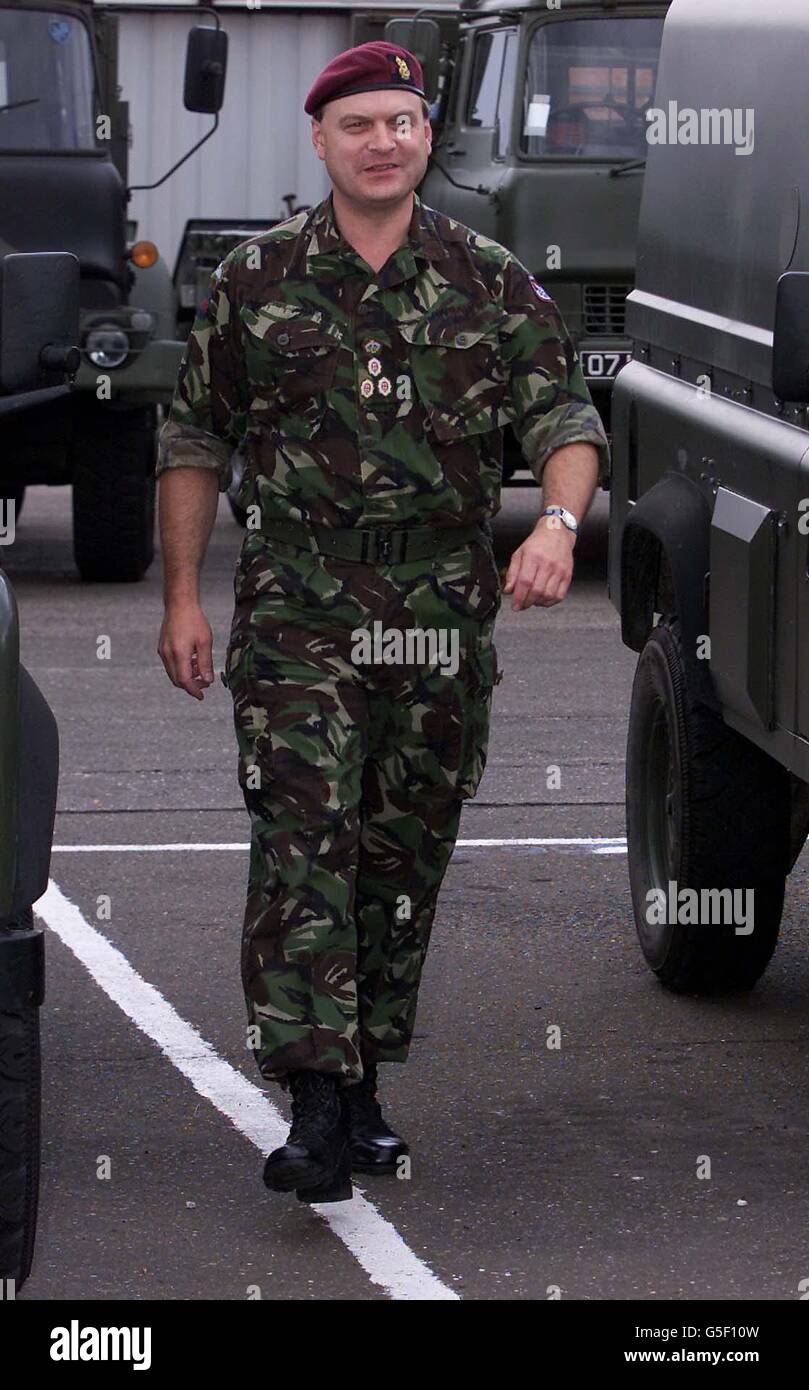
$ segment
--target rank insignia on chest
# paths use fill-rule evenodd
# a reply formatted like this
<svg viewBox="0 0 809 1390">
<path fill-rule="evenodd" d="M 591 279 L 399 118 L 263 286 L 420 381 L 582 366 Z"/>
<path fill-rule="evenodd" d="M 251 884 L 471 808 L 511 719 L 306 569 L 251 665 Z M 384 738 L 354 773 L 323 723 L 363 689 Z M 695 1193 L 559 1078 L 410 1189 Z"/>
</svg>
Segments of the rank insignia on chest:
<svg viewBox="0 0 809 1390">
<path fill-rule="evenodd" d="M 392 388 L 392 384 L 389 378 L 383 376 L 378 382 L 378 390 L 384 397 L 390 394 Z"/>
<path fill-rule="evenodd" d="M 361 382 L 360 389 L 361 396 L 366 399 L 373 394 L 374 382 L 367 378 Z"/>
<path fill-rule="evenodd" d="M 372 339 L 367 341 L 364 348 L 370 353 L 376 353 L 380 351 L 382 345 L 378 340 Z"/>
<path fill-rule="evenodd" d="M 372 376 L 378 376 L 382 369 L 381 361 L 376 357 L 372 357 L 368 362 L 368 370 Z"/>
</svg>

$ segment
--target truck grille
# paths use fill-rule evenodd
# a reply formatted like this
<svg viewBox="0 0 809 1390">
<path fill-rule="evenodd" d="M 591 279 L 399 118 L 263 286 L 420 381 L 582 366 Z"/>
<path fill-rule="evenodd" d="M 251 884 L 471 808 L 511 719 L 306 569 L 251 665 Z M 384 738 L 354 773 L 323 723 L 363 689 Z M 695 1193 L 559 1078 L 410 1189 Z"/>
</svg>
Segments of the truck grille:
<svg viewBox="0 0 809 1390">
<path fill-rule="evenodd" d="M 606 335 L 625 336 L 625 301 L 632 287 L 630 284 L 584 284 L 584 330 L 587 335 Z"/>
</svg>

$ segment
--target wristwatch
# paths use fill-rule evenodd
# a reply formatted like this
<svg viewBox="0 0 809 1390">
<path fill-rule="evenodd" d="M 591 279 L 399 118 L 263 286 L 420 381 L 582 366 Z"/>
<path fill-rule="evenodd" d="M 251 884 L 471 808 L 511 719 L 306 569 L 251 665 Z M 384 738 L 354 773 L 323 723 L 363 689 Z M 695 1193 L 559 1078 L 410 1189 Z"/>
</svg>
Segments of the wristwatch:
<svg viewBox="0 0 809 1390">
<path fill-rule="evenodd" d="M 544 509 L 540 516 L 558 516 L 565 527 L 574 533 L 578 533 L 578 523 L 576 518 L 572 512 L 560 506 L 553 505 Z"/>
</svg>

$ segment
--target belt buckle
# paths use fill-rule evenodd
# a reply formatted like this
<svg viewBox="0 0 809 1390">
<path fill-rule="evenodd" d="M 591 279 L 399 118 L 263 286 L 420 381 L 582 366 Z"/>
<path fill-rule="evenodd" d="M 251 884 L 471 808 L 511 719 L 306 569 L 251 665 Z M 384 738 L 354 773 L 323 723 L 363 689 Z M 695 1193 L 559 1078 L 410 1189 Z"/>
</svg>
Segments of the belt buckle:
<svg viewBox="0 0 809 1390">
<path fill-rule="evenodd" d="M 390 565 L 393 546 L 393 539 L 392 532 L 387 532 L 377 533 L 376 554 L 377 563 L 385 565 Z"/>
</svg>

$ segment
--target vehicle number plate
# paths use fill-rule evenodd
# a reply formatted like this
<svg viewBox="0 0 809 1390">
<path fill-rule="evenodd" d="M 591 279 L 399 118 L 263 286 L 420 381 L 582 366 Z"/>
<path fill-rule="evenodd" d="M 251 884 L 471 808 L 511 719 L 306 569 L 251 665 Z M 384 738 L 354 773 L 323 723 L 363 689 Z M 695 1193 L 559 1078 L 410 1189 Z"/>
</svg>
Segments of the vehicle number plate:
<svg viewBox="0 0 809 1390">
<path fill-rule="evenodd" d="M 628 352 L 602 351 L 586 351 L 580 354 L 583 372 L 586 378 L 601 379 L 613 378 L 631 359 L 632 354 Z"/>
</svg>

